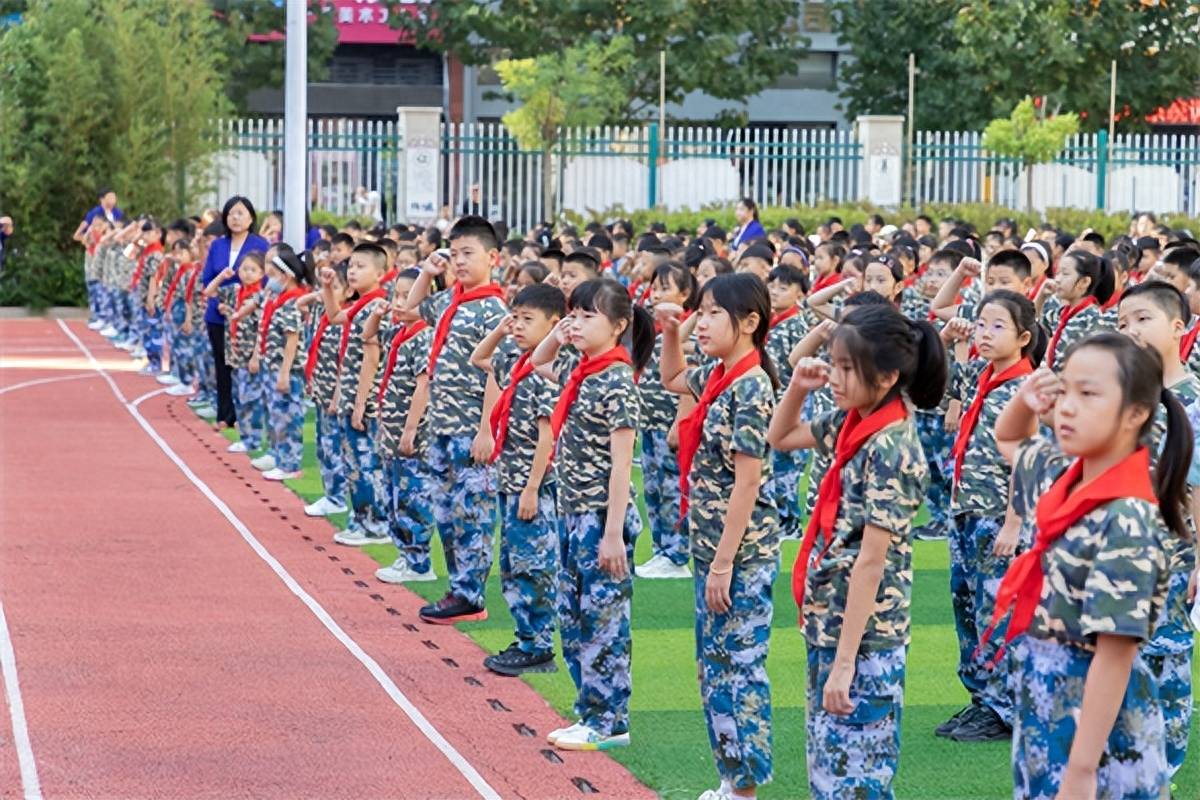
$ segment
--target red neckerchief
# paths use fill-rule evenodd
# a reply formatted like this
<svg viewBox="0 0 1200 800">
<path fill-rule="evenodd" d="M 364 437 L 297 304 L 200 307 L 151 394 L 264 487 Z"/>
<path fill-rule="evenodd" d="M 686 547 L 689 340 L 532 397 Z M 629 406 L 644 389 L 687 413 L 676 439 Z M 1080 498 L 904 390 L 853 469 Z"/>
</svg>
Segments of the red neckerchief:
<svg viewBox="0 0 1200 800">
<path fill-rule="evenodd" d="M 149 255 L 162 252 L 163 248 L 160 242 L 156 242 L 146 246 L 139 257 L 129 288 L 130 293 L 135 291 L 142 275 L 144 270 L 145 263 Z"/>
<path fill-rule="evenodd" d="M 260 333 L 260 352 L 266 354 L 269 326 L 275 312 L 288 302 L 304 295 L 308 291 L 302 286 L 297 286 L 282 293 L 277 297 L 267 302 L 261 322 Z"/>
<path fill-rule="evenodd" d="M 407 324 L 398 330 L 394 336 L 389 348 L 377 398 L 378 403 L 382 404 L 385 396 L 387 386 L 394 371 L 400 347 L 428 327 L 425 321 L 420 319 L 412 323 Z"/>
<path fill-rule="evenodd" d="M 553 436 L 556 442 L 573 405 L 577 399 L 582 384 L 585 379 L 606 369 L 614 364 L 621 363 L 632 365 L 632 359 L 623 345 L 617 345 L 608 351 L 595 357 L 584 356 L 572 372 L 554 408 L 551 418 Z"/>
<path fill-rule="evenodd" d="M 437 360 L 443 348 L 448 337 L 453 319 L 459 307 L 466 303 L 489 297 L 495 297 L 503 301 L 505 295 L 503 287 L 495 283 L 482 284 L 470 290 L 464 290 L 461 283 L 455 283 L 452 290 L 452 300 L 439 319 L 435 331 L 429 357 L 427 372 L 430 379 L 434 376 Z"/>
<path fill-rule="evenodd" d="M 1004 641 L 991 664 L 997 664 L 1008 643 L 1029 628 L 1040 600 L 1044 578 L 1042 557 L 1056 540 L 1084 516 L 1099 507 L 1121 498 L 1136 498 L 1157 505 L 1157 500 L 1150 478 L 1150 457 L 1148 449 L 1142 446 L 1090 482 L 1077 486 L 1082 474 L 1083 460 L 1076 460 L 1038 501 L 1036 509 L 1037 535 L 1033 547 L 1015 559 L 1008 569 L 998 590 L 991 623 L 980 639 L 980 649 L 989 640 L 998 624 L 1008 612 L 1012 611 Z"/>
<path fill-rule="evenodd" d="M 389 284 L 397 278 L 400 272 L 398 269 L 394 268 L 384 274 L 380 282 L 380 286 L 385 286 Z"/>
<path fill-rule="evenodd" d="M 191 271 L 197 265 L 185 263 L 179 265 L 168 287 L 164 300 L 164 310 L 170 310 L 172 302 L 182 278 Z"/>
<path fill-rule="evenodd" d="M 689 476 L 691 465 L 701 442 L 705 420 L 711 404 L 740 377 L 761 364 L 761 357 L 758 349 L 752 349 L 727 371 L 723 362 L 709 374 L 704 388 L 696 404 L 686 417 L 679 422 L 678 429 L 679 442 L 678 449 L 678 458 L 680 470 L 681 517 L 686 517 L 688 508 Z"/>
<path fill-rule="evenodd" d="M 337 363 L 339 371 L 347 350 L 352 327 L 352 322 L 356 315 L 368 304 L 374 300 L 383 298 L 387 292 L 381 288 L 376 288 L 359 298 L 347 311 L 347 318 L 343 324 L 340 340 Z"/>
<path fill-rule="evenodd" d="M 236 313 L 242 306 L 248 298 L 262 289 L 263 279 L 260 279 L 256 284 L 248 285 L 239 285 L 237 291 L 234 312 Z M 236 338 L 239 320 L 235 318 L 232 314 L 229 321 L 229 334 L 231 338 Z"/>
<path fill-rule="evenodd" d="M 630 283 L 628 287 L 628 292 L 631 299 L 636 299 L 643 282 L 639 279 Z"/>
<path fill-rule="evenodd" d="M 1114 291 L 1111 297 L 1100 306 L 1103 311 L 1107 311 L 1117 306 L 1118 305 L 1123 294 L 1123 289 L 1119 289 Z"/>
<path fill-rule="evenodd" d="M 781 323 L 797 315 L 800 310 L 798 306 L 793 306 L 785 311 L 772 315 L 769 321 L 769 331 Z"/>
<path fill-rule="evenodd" d="M 523 353 L 513 367 L 509 382 L 499 397 L 491 413 L 489 420 L 495 444 L 490 462 L 494 462 L 499 457 L 506 439 L 513 402 L 519 383 L 534 373 L 535 367 L 531 360 L 532 349 Z"/>
<path fill-rule="evenodd" d="M 813 284 L 810 291 L 810 295 L 816 292 L 836 284 L 842 277 L 840 272 L 832 272 L 818 278 Z"/>
<path fill-rule="evenodd" d="M 1074 306 L 1065 309 L 1061 312 L 1059 320 L 1046 352 L 1046 367 L 1053 368 L 1055 351 L 1066 326 L 1071 319 L 1090 306 L 1097 305 L 1098 301 L 1095 296 L 1090 295 Z"/>
<path fill-rule="evenodd" d="M 191 303 L 193 299 L 195 286 L 200 275 L 199 263 L 192 263 L 192 274 L 188 281 L 185 292 L 185 301 Z"/>
<path fill-rule="evenodd" d="M 979 420 L 986 397 L 996 388 L 1009 381 L 1031 374 L 1033 370 L 1032 364 L 1028 358 L 1022 358 L 993 378 L 993 364 L 989 363 L 983 371 L 978 382 L 977 394 L 961 420 L 959 430 L 952 451 L 954 459 L 954 482 L 956 486 L 961 480 L 962 468 L 969 440 Z"/>
<path fill-rule="evenodd" d="M 318 359 L 319 350 L 324 337 L 330 324 L 328 315 L 323 312 L 317 325 L 307 354 L 304 372 L 306 385 L 310 382 L 314 373 Z"/>
<path fill-rule="evenodd" d="M 1198 334 L 1200 334 L 1200 322 L 1196 322 L 1191 329 L 1182 336 L 1180 344 L 1180 360 L 1186 363 L 1190 356 L 1196 342 Z"/>
<path fill-rule="evenodd" d="M 1047 274 L 1043 273 L 1034 286 L 1027 294 L 1027 298 L 1031 300 L 1036 300 L 1037 297 L 1047 279 Z"/>
<path fill-rule="evenodd" d="M 875 434 L 892 424 L 907 418 L 908 412 L 901 398 L 896 397 L 862 419 L 857 409 L 849 410 L 836 439 L 834 462 L 821 479 L 818 496 L 793 569 L 792 587 L 793 595 L 802 616 L 805 587 L 810 558 L 818 533 L 824 533 L 826 550 L 831 543 L 842 494 L 842 469 Z"/>
</svg>

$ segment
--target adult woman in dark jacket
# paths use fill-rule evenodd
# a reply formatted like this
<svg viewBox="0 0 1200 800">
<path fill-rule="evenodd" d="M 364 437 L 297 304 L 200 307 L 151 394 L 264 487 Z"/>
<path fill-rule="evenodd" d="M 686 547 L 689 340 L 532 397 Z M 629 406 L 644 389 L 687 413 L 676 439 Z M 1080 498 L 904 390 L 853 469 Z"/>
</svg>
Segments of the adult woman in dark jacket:
<svg viewBox="0 0 1200 800">
<path fill-rule="evenodd" d="M 250 200 L 243 196 L 235 196 L 226 201 L 220 217 L 226 233 L 214 241 L 208 252 L 201 279 L 201 285 L 206 285 L 214 279 L 226 268 L 232 268 L 236 274 L 221 285 L 237 284 L 236 270 L 245 254 L 257 251 L 265 253 L 269 246 L 267 240 L 253 232 L 257 222 L 255 209 Z M 225 319 L 218 309 L 219 299 L 214 297 L 209 300 L 205 315 L 206 326 L 215 363 L 218 401 L 216 420 L 231 427 L 236 421 L 232 393 L 231 370 L 225 362 Z"/>
</svg>

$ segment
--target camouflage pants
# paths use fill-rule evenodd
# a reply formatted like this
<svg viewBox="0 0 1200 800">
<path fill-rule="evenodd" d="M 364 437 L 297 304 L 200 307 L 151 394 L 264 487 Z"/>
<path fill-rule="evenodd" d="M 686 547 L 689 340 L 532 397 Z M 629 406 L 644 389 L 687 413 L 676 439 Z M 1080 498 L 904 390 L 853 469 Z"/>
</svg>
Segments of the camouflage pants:
<svg viewBox="0 0 1200 800">
<path fill-rule="evenodd" d="M 951 454 L 954 436 L 945 430 L 944 414 L 919 411 L 914 415 L 919 437 L 929 468 L 929 481 L 926 491 L 926 504 L 931 517 L 928 527 L 947 533 L 951 524 L 950 513 L 950 503 L 953 473 Z"/>
<path fill-rule="evenodd" d="M 241 441 L 252 451 L 261 447 L 265 430 L 266 402 L 265 382 L 262 369 L 258 374 L 251 374 L 247 367 L 239 367 L 233 370 L 233 390 L 238 429 Z"/>
<path fill-rule="evenodd" d="M 342 432 L 343 454 L 346 471 L 350 502 L 347 529 L 361 531 L 367 523 L 379 523 L 387 520 L 382 507 L 387 495 L 382 468 L 374 443 L 377 423 L 374 418 L 364 419 L 365 431 L 354 429 L 350 414 L 338 414 Z"/>
<path fill-rule="evenodd" d="M 170 346 L 170 356 L 171 370 L 184 386 L 192 386 L 197 373 L 196 362 L 197 355 L 193 348 L 194 336 L 183 333 L 182 328 L 185 318 L 185 309 L 183 304 L 176 304 L 167 318 L 167 335 Z"/>
<path fill-rule="evenodd" d="M 975 569 L 977 561 L 977 540 L 980 527 L 996 524 L 993 520 L 963 514 L 956 516 L 948 534 L 950 565 L 950 592 L 959 652 L 957 673 L 964 687 L 971 696 L 973 702 L 980 701 L 987 681 L 986 672 L 975 657 L 980 635 L 987 628 L 978 628 L 977 623 L 975 581 Z M 997 641 L 1002 641 L 1002 637 L 997 637 Z"/>
<path fill-rule="evenodd" d="M 277 468 L 287 472 L 295 472 L 301 469 L 303 449 L 303 428 L 305 417 L 303 405 L 303 372 L 294 370 L 289 377 L 288 391 L 279 392 L 273 379 L 269 388 L 269 407 L 268 416 L 270 449 L 275 457 Z"/>
<path fill-rule="evenodd" d="M 564 659 L 577 690 L 574 713 L 586 725 L 605 737 L 627 732 L 629 728 L 628 705 L 632 687 L 630 618 L 633 584 L 631 571 L 618 581 L 599 568 L 598 551 L 607 518 L 603 512 L 562 513 L 559 518 L 560 565 L 558 602 L 559 620 Z M 636 506 L 631 502 L 623 522 L 628 563 L 632 571 L 634 542 L 641 526 Z"/>
<path fill-rule="evenodd" d="M 119 339 L 130 341 L 135 339 L 135 311 L 136 303 L 132 293 L 118 289 L 114 289 L 118 296 L 117 301 L 117 315 L 116 324 Z"/>
<path fill-rule="evenodd" d="M 146 311 L 140 299 L 138 305 L 141 327 L 141 341 L 151 368 L 156 372 L 161 371 L 163 344 L 164 339 L 163 334 L 162 314 L 159 310 L 152 313 Z"/>
<path fill-rule="evenodd" d="M 557 598 L 558 555 L 558 533 L 554 486 L 543 483 L 539 490 L 537 514 L 533 520 L 522 520 L 518 518 L 519 495 L 500 493 L 499 498 L 501 513 L 500 571 L 503 593 L 514 620 L 516 639 L 522 651 L 531 654 L 552 654 Z"/>
<path fill-rule="evenodd" d="M 96 293 L 97 297 L 97 311 L 99 318 L 110 324 L 114 324 L 117 314 L 116 304 L 112 288 L 101 281 L 97 287 Z"/>
<path fill-rule="evenodd" d="M 199 387 L 198 399 L 203 400 L 215 405 L 217 400 L 215 362 L 207 337 L 207 330 L 205 324 L 201 321 L 193 332 L 193 351 L 196 355 L 196 363 Z"/>
<path fill-rule="evenodd" d="M 484 604 L 485 584 L 492 565 L 494 531 L 496 515 L 496 490 L 494 469 L 487 465 L 476 464 L 469 454 L 473 437 L 469 435 L 451 436 L 433 436 L 428 449 L 429 468 L 437 481 L 434 488 L 434 512 L 447 564 L 450 592 L 479 607 Z"/>
<path fill-rule="evenodd" d="M 1014 796 L 1031 800 L 1052 800 L 1057 794 L 1072 745 L 1092 653 L 1052 640 L 1043 640 L 1024 635 L 1014 642 L 1012 683 L 1015 694 L 1015 719 L 1012 753 Z M 1159 704 L 1155 680 L 1140 654 L 1135 660 L 1116 721 L 1112 728 L 1097 773 L 1097 800 L 1147 800 L 1163 797 L 1168 783 L 1163 714 Z"/>
<path fill-rule="evenodd" d="M 93 320 L 101 318 L 100 311 L 100 286 L 99 281 L 92 279 L 85 279 L 88 299 L 89 316 L 89 320 Z"/>
<path fill-rule="evenodd" d="M 694 573 L 697 656 L 701 695 L 710 743 L 720 778 L 739 789 L 747 789 L 768 783 L 772 777 L 772 741 L 770 685 L 766 667 L 773 610 L 772 587 L 779 568 L 776 561 L 734 567 L 730 588 L 732 607 L 725 614 L 709 611 L 705 598 L 705 587 L 711 563 L 696 559 Z"/>
<path fill-rule="evenodd" d="M 1192 681 L 1192 650 L 1178 653 L 1154 655 L 1143 652 L 1143 658 L 1157 685 L 1159 701 L 1164 717 L 1166 748 L 1169 776 L 1173 777 L 1182 765 L 1187 751 L 1193 704 Z"/>
<path fill-rule="evenodd" d="M 642 449 L 641 460 L 643 473 L 644 495 L 654 555 L 664 555 L 675 565 L 686 565 L 689 558 L 688 536 L 681 517 L 680 474 L 677 453 L 667 444 L 667 430 L 645 430 L 642 435 Z"/>
<path fill-rule="evenodd" d="M 411 569 L 423 573 L 430 569 L 430 544 L 434 526 L 433 503 L 431 494 L 432 478 L 423 459 L 411 457 L 398 457 L 383 460 L 389 479 L 389 529 L 391 537 Z"/>
<path fill-rule="evenodd" d="M 806 455 L 808 450 L 792 451 L 780 451 L 772 449 L 770 453 L 771 463 L 771 475 L 763 490 L 769 496 L 773 497 L 779 514 L 781 535 L 788 538 L 799 538 L 803 532 L 801 526 L 802 515 L 799 506 L 799 484 L 803 469 L 802 454 Z"/>
<path fill-rule="evenodd" d="M 986 631 L 991 621 L 1000 584 L 1012 561 L 1013 556 L 998 556 L 993 553 L 994 542 L 1002 526 L 1002 519 L 966 516 L 968 526 L 974 528 L 975 565 L 972 571 L 973 591 L 974 628 L 978 636 Z M 983 681 L 979 699 L 993 710 L 1009 725 L 1013 725 L 1013 698 L 1009 685 L 1009 675 L 1011 668 L 1011 653 L 1007 653 L 992 664 L 1007 629 L 1007 622 L 999 625 L 988 642 L 983 642 L 974 661 L 975 674 Z"/>
<path fill-rule="evenodd" d="M 823 709 L 823 691 L 836 655 L 836 648 L 808 648 L 808 667 L 806 701 L 807 759 L 810 792 L 813 800 L 843 800 L 847 798 L 867 798 L 889 800 L 894 797 L 892 784 L 898 768 L 900 751 L 900 735 L 907 647 L 859 652 L 849 695 L 856 708 L 847 716 L 833 715 Z"/>
<path fill-rule="evenodd" d="M 333 500 L 344 501 L 347 493 L 346 462 L 343 433 L 340 419 L 337 415 L 328 412 L 321 403 L 317 403 L 315 413 L 316 443 L 316 453 L 323 485 L 325 496 Z"/>
</svg>

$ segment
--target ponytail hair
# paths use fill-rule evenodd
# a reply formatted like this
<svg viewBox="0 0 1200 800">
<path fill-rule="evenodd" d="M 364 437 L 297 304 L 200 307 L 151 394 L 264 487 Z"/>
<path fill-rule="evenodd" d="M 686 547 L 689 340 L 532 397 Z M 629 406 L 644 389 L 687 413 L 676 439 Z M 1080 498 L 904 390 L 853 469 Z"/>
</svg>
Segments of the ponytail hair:
<svg viewBox="0 0 1200 800">
<path fill-rule="evenodd" d="M 587 280 L 574 288 L 568 301 L 568 310 L 578 309 L 602 314 L 614 324 L 626 323 L 620 342 L 630 351 L 635 372 L 640 372 L 652 358 L 655 336 L 653 318 L 645 308 L 632 302 L 627 289 L 618 282 L 610 278 Z"/>
<path fill-rule="evenodd" d="M 937 330 L 927 321 L 908 319 L 891 305 L 872 304 L 856 307 L 842 317 L 830 340 L 830 348 L 839 343 L 848 354 L 860 379 L 869 385 L 877 385 L 882 374 L 897 372 L 897 380 L 888 397 L 904 392 L 918 409 L 932 409 L 939 405 L 944 395 L 948 378 L 948 370 L 945 350 Z"/>
<path fill-rule="evenodd" d="M 736 326 L 753 314 L 758 315 L 758 323 L 752 334 L 752 341 L 760 357 L 760 365 L 770 380 L 773 388 L 778 389 L 780 384 L 777 372 L 766 349 L 766 343 L 769 331 L 771 312 L 770 296 L 765 284 L 755 275 L 747 273 L 717 275 L 704 286 L 700 297 L 711 296 L 713 303 L 725 311 Z"/>
<path fill-rule="evenodd" d="M 1111 298 L 1115 291 L 1115 275 L 1112 265 L 1106 258 L 1096 256 L 1088 251 L 1076 249 L 1066 252 L 1061 258 L 1071 258 L 1075 263 L 1078 276 L 1089 278 L 1088 294 L 1095 297 L 1099 303 L 1103 304 Z"/>
</svg>

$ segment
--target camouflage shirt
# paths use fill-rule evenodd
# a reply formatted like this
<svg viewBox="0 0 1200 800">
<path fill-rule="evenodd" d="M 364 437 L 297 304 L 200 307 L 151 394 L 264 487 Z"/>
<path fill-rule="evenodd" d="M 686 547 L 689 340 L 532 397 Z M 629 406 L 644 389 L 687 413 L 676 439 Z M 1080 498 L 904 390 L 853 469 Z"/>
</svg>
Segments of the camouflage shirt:
<svg viewBox="0 0 1200 800">
<path fill-rule="evenodd" d="M 364 326 L 376 308 L 386 305 L 387 301 L 382 298 L 375 298 L 360 309 L 350 323 L 350 332 L 344 357 L 338 375 L 340 390 L 338 413 L 349 416 L 353 413 L 358 390 L 359 375 L 364 363 L 365 347 L 363 337 Z M 365 399 L 364 421 L 376 417 L 376 400 L 379 381 L 382 376 L 386 352 L 380 344 L 379 349 L 379 360 Z"/>
<path fill-rule="evenodd" d="M 330 323 L 326 328 L 317 347 L 317 356 L 312 375 L 307 387 L 309 396 L 323 413 L 327 413 L 328 404 L 333 400 L 337 383 L 337 361 L 342 325 Z M 316 301 L 310 307 L 310 316 L 318 325 L 325 312 L 322 301 Z M 315 329 L 309 340 L 310 346 L 315 334 Z M 306 348 L 304 357 L 307 364 L 308 352 Z M 387 357 L 385 351 L 381 358 Z"/>
<path fill-rule="evenodd" d="M 638 377 L 638 392 L 642 402 L 641 417 L 643 431 L 668 431 L 675 420 L 680 396 L 662 387 L 661 364 L 663 341 L 662 335 L 656 337 L 651 358 Z"/>
<path fill-rule="evenodd" d="M 780 388 L 775 397 L 779 399 L 790 381 L 793 370 L 788 359 L 789 355 L 795 347 L 808 333 L 808 328 L 803 314 L 796 314 L 770 329 L 766 344 L 766 351 L 770 357 L 780 383 Z"/>
<path fill-rule="evenodd" d="M 860 552 L 865 525 L 873 525 L 891 533 L 886 562 L 872 612 L 863 635 L 861 649 L 870 650 L 898 647 L 909 643 L 912 576 L 911 526 L 923 501 L 928 478 L 928 465 L 918 437 L 913 415 L 874 434 L 841 471 L 842 494 L 831 543 L 819 535 L 813 551 L 821 554 L 818 561 L 809 568 L 802 616 L 805 639 L 810 647 L 837 647 L 849 590 L 851 570 Z M 812 422 L 816 454 L 833 459 L 837 437 L 847 413 L 839 410 L 819 417 Z"/>
<path fill-rule="evenodd" d="M 916 285 L 907 287 L 903 290 L 900 298 L 899 309 L 904 316 L 915 321 L 927 321 L 931 305 L 931 299 L 924 296 Z"/>
<path fill-rule="evenodd" d="M 280 307 L 276 308 L 271 318 L 266 340 L 266 350 L 262 365 L 273 375 L 277 375 L 283 366 L 285 345 L 289 334 L 296 334 L 299 340 L 290 375 L 303 375 L 305 349 L 301 336 L 302 324 L 301 315 L 295 299 L 291 299 Z"/>
<path fill-rule="evenodd" d="M 1041 598 L 1028 632 L 1033 638 L 1054 640 L 1093 652 L 1098 633 L 1122 635 L 1141 640 L 1147 640 L 1166 600 L 1168 573 L 1164 537 L 1168 536 L 1156 505 L 1139 499 L 1121 498 L 1100 506 L 1078 520 L 1053 543 L 1041 559 L 1044 576 Z M 1068 468 L 1073 461 L 1043 437 L 1034 437 L 1019 447 L 1013 467 L 1013 508 L 1028 520 L 1035 520 L 1037 501 Z"/>
<path fill-rule="evenodd" d="M 560 392 L 559 387 L 535 370 L 521 381 L 514 393 L 502 451 L 496 461 L 499 492 L 517 496 L 525 489 L 531 473 L 538 440 L 539 419 L 549 421 Z M 492 362 L 497 383 L 503 391 L 509 385 L 513 369 L 521 355 L 521 350 L 511 345 L 497 349 Z M 543 478 L 542 486 L 551 483 L 553 476 L 549 470 Z"/>
<path fill-rule="evenodd" d="M 631 366 L 616 364 L 585 379 L 580 387 L 579 394 L 564 423 L 557 442 L 554 459 L 557 471 L 558 503 L 561 514 L 576 514 L 605 511 L 608 507 L 609 483 L 612 466 L 610 447 L 612 432 L 626 428 L 639 429 L 640 402 Z M 568 358 L 557 372 L 560 386 L 565 386 L 571 370 Z"/>
<path fill-rule="evenodd" d="M 193 272 L 184 279 L 178 290 L 179 294 L 186 299 L 188 282 L 195 278 L 192 289 L 191 308 L 191 318 L 194 330 L 203 332 L 205 328 L 204 316 L 209 299 L 204 296 L 204 286 L 202 278 L 203 265 L 199 264 L 194 267 Z"/>
<path fill-rule="evenodd" d="M 427 326 L 398 348 L 395 364 L 384 391 L 383 403 L 379 413 L 377 452 L 385 458 L 399 457 L 399 447 L 419 378 L 427 369 L 429 350 L 433 335 L 432 329 Z M 420 421 L 415 439 L 416 456 L 423 459 L 426 451 L 428 432 L 428 411 Z M 381 359 L 385 367 L 392 336 L 381 337 Z M 381 366 L 380 381 L 384 370 Z"/>
<path fill-rule="evenodd" d="M 472 351 L 499 323 L 508 313 L 502 301 L 494 297 L 486 297 L 459 306 L 451 324 L 431 380 L 428 416 L 437 435 L 458 436 L 473 436 L 478 430 L 486 384 L 486 373 L 470 364 Z M 419 311 L 430 327 L 436 329 L 439 320 L 451 303 L 453 292 L 446 290 L 432 295 L 421 303 Z"/>
<path fill-rule="evenodd" d="M 986 397 L 964 455 L 960 481 L 954 485 L 951 507 L 952 514 L 968 513 L 977 516 L 1003 517 L 1007 511 L 1011 470 L 1007 462 L 997 448 L 994 430 L 996 421 L 1000 413 L 1021 386 L 1023 378 L 1009 380 L 993 389 Z M 958 371 L 964 373 L 959 382 L 974 387 L 962 396 L 963 416 L 974 401 L 978 388 L 978 380 L 988 362 L 977 359 Z"/>
<path fill-rule="evenodd" d="M 166 298 L 171 282 L 176 274 L 182 267 L 179 263 L 173 259 L 167 263 L 163 278 L 159 284 L 155 298 L 156 308 L 162 311 L 168 311 L 165 307 Z"/>
<path fill-rule="evenodd" d="M 688 528 L 693 556 L 700 561 L 712 562 L 725 526 L 725 518 L 735 479 L 735 453 L 761 459 L 761 481 L 756 501 L 735 559 L 737 564 L 758 564 L 777 561 L 779 554 L 779 517 L 773 498 L 766 489 L 771 473 L 771 460 L 766 435 L 776 401 L 769 378 L 759 367 L 741 376 L 712 402 L 707 411 L 699 446 L 689 471 L 689 491 Z M 689 371 L 687 377 L 688 387 L 696 397 L 700 396 L 715 365 Z"/>
<path fill-rule="evenodd" d="M 262 290 L 247 297 L 244 303 L 255 302 L 256 306 L 253 312 L 237 321 L 236 332 L 226 316 L 226 363 L 232 368 L 246 367 L 258 346 L 262 310 L 266 300 L 266 291 Z M 221 302 L 236 310 L 238 308 L 237 299 L 240 284 L 233 283 L 219 288 L 218 298 Z"/>
<path fill-rule="evenodd" d="M 1108 320 L 1098 305 L 1090 305 L 1075 314 L 1065 325 L 1055 347 L 1053 356 L 1052 367 L 1055 372 L 1061 372 L 1065 364 L 1067 353 L 1071 346 L 1095 332 L 1109 327 Z M 1054 334 L 1054 329 L 1051 329 L 1051 338 Z"/>
<path fill-rule="evenodd" d="M 164 257 L 162 251 L 157 251 L 146 256 L 143 266 L 135 291 L 139 303 L 144 303 L 148 296 L 151 281 L 155 274 Z"/>
</svg>

